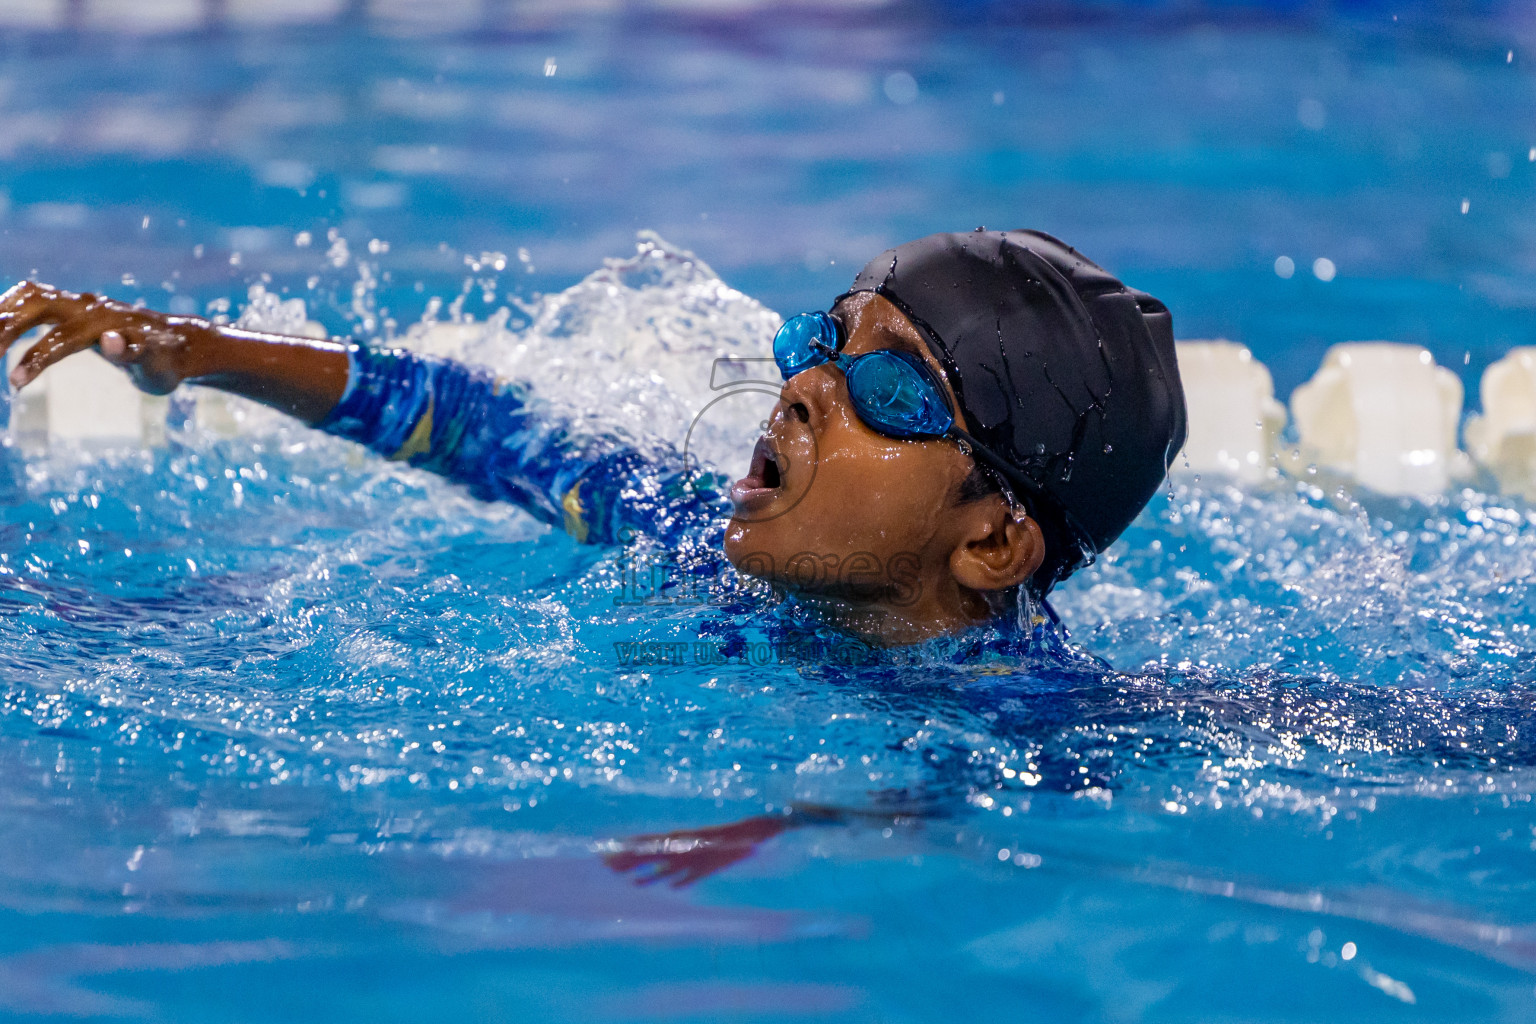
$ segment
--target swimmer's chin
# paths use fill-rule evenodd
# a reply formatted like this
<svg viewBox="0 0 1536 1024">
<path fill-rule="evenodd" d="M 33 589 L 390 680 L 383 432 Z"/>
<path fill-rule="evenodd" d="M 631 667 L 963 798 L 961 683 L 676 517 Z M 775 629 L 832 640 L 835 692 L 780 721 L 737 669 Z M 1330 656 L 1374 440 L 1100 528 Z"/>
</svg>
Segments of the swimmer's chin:
<svg viewBox="0 0 1536 1024">
<path fill-rule="evenodd" d="M 752 524 L 750 520 L 744 520 L 738 513 L 732 516 L 727 525 L 722 545 L 723 552 L 733 567 L 748 575 L 759 575 L 753 570 L 762 560 L 756 556 L 748 540 Z"/>
<path fill-rule="evenodd" d="M 783 545 L 770 542 L 774 538 L 764 537 L 758 521 L 737 515 L 728 522 L 721 547 L 727 560 L 741 574 L 770 584 L 776 592 L 782 592 L 785 587 L 783 572 L 785 558 L 776 555 Z"/>
</svg>

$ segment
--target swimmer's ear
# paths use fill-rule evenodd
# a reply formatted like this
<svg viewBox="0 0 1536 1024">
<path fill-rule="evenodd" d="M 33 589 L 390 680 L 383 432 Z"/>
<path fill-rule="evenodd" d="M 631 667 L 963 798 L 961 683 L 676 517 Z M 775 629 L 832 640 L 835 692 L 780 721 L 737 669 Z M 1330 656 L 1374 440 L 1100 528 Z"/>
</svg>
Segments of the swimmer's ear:
<svg viewBox="0 0 1536 1024">
<path fill-rule="evenodd" d="M 960 518 L 959 540 L 950 557 L 950 568 L 957 582 L 970 589 L 980 591 L 1003 591 L 1024 582 L 1041 566 L 1045 556 L 1045 542 L 1039 525 L 1026 514 L 1013 512 L 1000 496 L 992 497 L 964 504 L 955 511 Z"/>
</svg>

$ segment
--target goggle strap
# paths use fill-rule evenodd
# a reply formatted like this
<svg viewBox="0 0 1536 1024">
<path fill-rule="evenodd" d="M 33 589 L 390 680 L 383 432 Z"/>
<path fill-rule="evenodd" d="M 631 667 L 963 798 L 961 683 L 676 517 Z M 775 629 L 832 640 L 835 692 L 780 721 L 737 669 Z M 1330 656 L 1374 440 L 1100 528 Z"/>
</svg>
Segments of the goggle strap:
<svg viewBox="0 0 1536 1024">
<path fill-rule="evenodd" d="M 890 292 L 883 283 L 875 287 L 847 291 L 834 298 L 833 306 L 858 292 L 872 292 L 892 303 L 918 330 L 924 337 L 930 352 L 940 364 L 962 406 L 964 405 L 962 381 L 956 365 L 949 355 L 946 347 L 937 331 L 898 296 Z"/>
<path fill-rule="evenodd" d="M 1059 523 L 1081 544 L 1081 539 L 1090 536 L 1071 514 L 1015 468 L 967 432 L 956 426 L 948 434 L 970 449 L 971 456 L 994 472 L 1011 507 L 1021 506 L 1028 515 L 1040 522 L 1043 512 Z M 1021 501 L 1018 494 L 1010 492 L 1015 485 L 1028 499 Z"/>
</svg>

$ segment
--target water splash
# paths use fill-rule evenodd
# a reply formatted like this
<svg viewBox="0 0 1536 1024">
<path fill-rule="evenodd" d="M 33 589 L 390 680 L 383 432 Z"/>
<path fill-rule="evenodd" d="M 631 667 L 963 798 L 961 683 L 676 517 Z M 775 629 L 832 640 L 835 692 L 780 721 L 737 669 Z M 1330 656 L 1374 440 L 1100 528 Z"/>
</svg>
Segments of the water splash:
<svg viewBox="0 0 1536 1024">
<path fill-rule="evenodd" d="M 1207 484 L 1173 483 L 1168 503 L 1156 502 L 1100 563 L 1063 587 L 1056 604 L 1089 648 L 1115 651 L 1117 665 L 1247 669 L 1388 686 L 1497 688 L 1531 681 L 1536 655 L 1528 620 L 1529 581 L 1536 566 L 1536 515 L 1521 499 L 1468 490 L 1435 502 L 1377 500 L 1365 505 L 1302 483 L 1245 489 L 1218 482 Z"/>
<path fill-rule="evenodd" d="M 489 366 L 505 377 L 526 382 L 554 408 L 598 430 L 616 431 L 640 441 L 662 440 L 717 466 L 740 469 L 778 390 L 771 360 L 771 340 L 781 321 L 778 314 L 724 283 L 697 255 L 670 245 L 652 232 L 641 232 L 634 257 L 610 260 L 570 289 L 525 303 L 518 310 L 528 326 L 515 330 L 509 327 L 514 311 L 504 310 L 484 321 L 425 321 L 408 329 L 400 343 L 418 350 Z M 727 360 L 748 372 L 722 376 L 716 360 Z"/>
</svg>

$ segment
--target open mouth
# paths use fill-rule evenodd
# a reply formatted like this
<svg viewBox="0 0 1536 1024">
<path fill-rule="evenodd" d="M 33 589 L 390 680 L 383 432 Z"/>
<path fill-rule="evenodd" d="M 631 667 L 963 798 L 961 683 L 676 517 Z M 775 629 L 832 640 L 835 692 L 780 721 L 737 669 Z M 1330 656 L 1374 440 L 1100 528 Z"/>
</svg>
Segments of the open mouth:
<svg viewBox="0 0 1536 1024">
<path fill-rule="evenodd" d="M 759 507 L 770 502 L 783 485 L 786 461 L 776 450 L 765 435 L 758 440 L 753 450 L 751 462 L 747 475 L 736 482 L 732 488 L 731 497 L 738 511 Z"/>
</svg>

